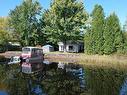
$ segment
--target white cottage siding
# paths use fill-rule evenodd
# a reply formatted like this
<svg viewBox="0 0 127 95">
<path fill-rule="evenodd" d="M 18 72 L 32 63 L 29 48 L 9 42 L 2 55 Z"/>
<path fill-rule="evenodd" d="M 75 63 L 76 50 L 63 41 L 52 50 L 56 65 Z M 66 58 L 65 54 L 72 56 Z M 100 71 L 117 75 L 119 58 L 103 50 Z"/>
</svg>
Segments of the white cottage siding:
<svg viewBox="0 0 127 95">
<path fill-rule="evenodd" d="M 42 47 L 44 53 L 53 52 L 54 51 L 54 47 L 50 45 L 46 45 Z"/>
<path fill-rule="evenodd" d="M 65 52 L 79 52 L 82 48 L 83 45 L 79 43 L 75 43 L 67 42 L 66 45 L 62 42 L 60 42 L 58 43 L 59 47 L 59 51 L 63 52 L 67 51 Z"/>
<path fill-rule="evenodd" d="M 78 45 L 74 44 L 69 44 L 65 46 L 67 47 L 66 48 L 67 52 L 78 52 Z"/>
<path fill-rule="evenodd" d="M 62 42 L 60 42 L 58 43 L 59 47 L 59 51 L 62 52 L 64 51 L 64 43 Z"/>
<path fill-rule="evenodd" d="M 64 50 L 64 46 L 63 45 L 59 45 L 59 51 L 63 52 Z"/>
</svg>

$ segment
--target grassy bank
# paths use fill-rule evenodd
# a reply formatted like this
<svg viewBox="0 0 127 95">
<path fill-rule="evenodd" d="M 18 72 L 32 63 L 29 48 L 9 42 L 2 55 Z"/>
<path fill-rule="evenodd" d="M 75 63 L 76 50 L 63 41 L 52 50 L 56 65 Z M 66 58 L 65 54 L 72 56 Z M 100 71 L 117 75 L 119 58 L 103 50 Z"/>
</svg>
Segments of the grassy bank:
<svg viewBox="0 0 127 95">
<path fill-rule="evenodd" d="M 120 67 L 118 66 L 126 67 L 127 65 L 127 55 L 120 55 L 116 54 L 112 55 L 87 55 L 83 53 L 70 53 L 54 52 L 49 52 L 51 53 L 46 53 L 45 56 L 46 59 L 53 61 L 57 61 L 57 62 L 59 61 L 76 63 L 80 63 L 82 64 L 96 66 L 96 65 L 99 66 L 115 66 Z M 0 54 L 1 55 L 2 55 L 8 58 L 9 57 L 13 56 L 17 56 L 21 55 L 21 52 L 17 51 L 9 51 L 11 52 L 1 53 Z"/>
<path fill-rule="evenodd" d="M 58 61 L 67 61 L 78 62 L 82 64 L 91 65 L 98 65 L 102 66 L 111 65 L 116 65 L 116 63 L 118 67 L 120 65 L 127 66 L 127 55 L 115 55 L 117 54 L 111 55 L 87 55 L 83 53 L 66 53 L 56 52 L 53 52 L 45 54 L 45 58 L 47 58 L 51 60 Z"/>
</svg>

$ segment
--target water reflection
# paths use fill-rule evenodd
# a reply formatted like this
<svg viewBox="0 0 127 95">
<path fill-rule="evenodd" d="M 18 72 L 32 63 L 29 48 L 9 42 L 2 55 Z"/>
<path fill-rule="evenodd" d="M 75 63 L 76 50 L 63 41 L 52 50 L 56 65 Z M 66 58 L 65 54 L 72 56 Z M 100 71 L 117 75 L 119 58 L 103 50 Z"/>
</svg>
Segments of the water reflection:
<svg viewBox="0 0 127 95">
<path fill-rule="evenodd" d="M 87 70 L 87 81 L 86 79 L 87 83 L 87 87 L 89 90 L 91 94 L 92 95 L 102 95 L 103 92 L 103 95 L 119 95 L 121 87 L 122 84 L 127 72 L 124 70 L 111 68 L 97 67 L 92 66 L 94 67 L 88 67 Z M 125 94 L 123 95 L 126 95 L 127 93 Z"/>
<path fill-rule="evenodd" d="M 124 83 L 123 83 L 120 91 L 120 95 L 127 95 L 127 79 L 125 79 Z"/>
<path fill-rule="evenodd" d="M 74 64 L 70 63 L 66 64 L 62 62 L 57 63 L 55 62 L 44 61 L 45 64 L 22 64 L 22 72 L 25 79 L 27 78 L 27 88 L 29 89 L 28 91 L 28 95 L 32 95 L 30 94 L 34 93 L 34 95 L 76 95 L 83 92 L 81 91 L 85 86 L 84 75 L 83 68 L 81 66 Z"/>
<path fill-rule="evenodd" d="M 0 65 L 0 90 L 10 94 L 8 95 L 127 95 L 127 79 L 125 79 L 127 74 L 127 71 L 125 70 L 110 68 L 98 67 L 92 66 L 88 66 L 71 63 L 65 62 L 53 62 L 45 61 L 44 63 L 34 64 L 27 64 L 23 63 L 22 65 L 15 64 L 11 65 L 3 64 Z"/>
<path fill-rule="evenodd" d="M 22 70 L 22 73 L 30 74 L 43 72 L 44 68 L 45 68 L 43 63 L 41 64 L 42 63 L 31 64 L 27 63 L 23 63 L 21 66 Z"/>
<path fill-rule="evenodd" d="M 78 80 L 79 78 L 80 86 L 80 87 L 85 88 L 85 75 L 84 71 L 83 66 L 77 64 L 69 63 L 67 64 L 60 62 L 59 61 L 58 68 L 65 69 L 67 73 L 71 73 L 75 78 L 76 76 Z"/>
<path fill-rule="evenodd" d="M 31 76 L 24 75 L 24 78 L 27 82 L 28 95 L 46 95 L 44 91 L 43 90 L 41 82 L 43 78 L 41 75 L 37 75 Z"/>
<path fill-rule="evenodd" d="M 5 91 L 0 91 L 0 95 L 7 95 L 9 94 Z"/>
<path fill-rule="evenodd" d="M 46 67 L 51 69 L 47 69 L 46 70 L 46 76 L 42 82 L 43 86 L 44 84 L 44 89 L 48 95 L 78 95 L 82 93 L 80 86 L 80 82 L 78 74 L 77 75 L 75 71 L 79 70 L 79 67 L 76 66 L 76 63 L 75 66 L 71 64 L 65 64 L 61 62 L 57 63 L 53 62 L 52 64 L 45 65 L 48 66 Z M 77 68 L 73 68 L 72 66 L 77 67 Z"/>
</svg>

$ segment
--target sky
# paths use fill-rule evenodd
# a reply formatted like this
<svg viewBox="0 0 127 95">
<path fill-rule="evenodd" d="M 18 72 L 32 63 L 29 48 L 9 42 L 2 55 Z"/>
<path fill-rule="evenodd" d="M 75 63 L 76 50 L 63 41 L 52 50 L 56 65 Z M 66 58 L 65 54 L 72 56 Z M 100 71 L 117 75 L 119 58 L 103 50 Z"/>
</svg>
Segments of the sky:
<svg viewBox="0 0 127 95">
<path fill-rule="evenodd" d="M 120 20 L 121 25 L 122 25 L 126 22 L 124 21 L 127 20 L 127 0 L 82 0 L 84 3 L 85 10 L 89 13 L 91 13 L 93 9 L 95 4 L 97 4 L 102 5 L 102 6 L 104 10 L 105 15 L 106 17 L 110 15 L 110 13 L 115 12 L 119 18 Z M 8 15 L 10 11 L 11 10 L 12 10 L 17 6 L 15 5 L 20 5 L 23 0 L 0 0 L 0 16 L 8 16 Z M 47 9 L 51 6 L 50 5 L 51 0 L 38 0 L 41 4 L 43 8 L 43 9 Z"/>
</svg>

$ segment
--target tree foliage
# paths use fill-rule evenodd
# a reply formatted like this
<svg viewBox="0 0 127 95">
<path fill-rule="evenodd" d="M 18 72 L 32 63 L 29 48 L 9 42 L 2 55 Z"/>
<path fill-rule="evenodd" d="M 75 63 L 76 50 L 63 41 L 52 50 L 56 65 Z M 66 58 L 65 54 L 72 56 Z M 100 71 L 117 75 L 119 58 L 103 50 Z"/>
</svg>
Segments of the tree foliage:
<svg viewBox="0 0 127 95">
<path fill-rule="evenodd" d="M 112 27 L 114 32 L 113 31 L 114 36 L 113 34 L 114 38 L 114 41 L 115 51 L 120 53 L 121 52 L 123 51 L 124 43 L 124 39 L 122 31 L 120 25 L 119 20 L 116 14 L 114 13 L 112 14 L 111 15 L 112 19 L 113 19 L 112 23 Z"/>
<path fill-rule="evenodd" d="M 124 48 L 123 53 L 126 54 L 127 54 L 127 32 L 123 32 L 124 42 Z"/>
<path fill-rule="evenodd" d="M 0 30 L 0 45 L 4 45 L 7 44 L 10 39 L 10 35 L 9 35 L 8 31 L 2 30 Z"/>
<path fill-rule="evenodd" d="M 81 39 L 82 39 L 81 30 L 83 27 L 84 29 L 83 25 L 85 25 L 85 22 L 87 18 L 87 15 L 84 9 L 83 4 L 83 3 L 76 0 L 53 0 L 53 3 L 52 1 L 51 6 L 49 10 L 45 11 L 44 18 L 45 25 L 46 25 L 44 29 L 45 33 L 48 37 L 49 42 L 56 43 L 60 41 L 64 42 L 65 44 L 66 42 L 67 41 L 77 41 Z"/>
<path fill-rule="evenodd" d="M 99 5 L 95 5 L 94 10 L 93 10 L 91 15 L 92 19 L 90 32 L 88 29 L 88 32 L 90 33 L 85 33 L 88 35 L 85 35 L 85 40 L 89 39 L 87 43 L 85 43 L 85 49 L 87 53 L 96 54 L 103 54 L 103 39 L 104 25 L 104 21 L 105 23 L 104 18 L 104 13 L 103 8 Z M 89 45 L 90 43 L 90 47 Z"/>
<path fill-rule="evenodd" d="M 114 31 L 113 26 L 114 28 L 113 21 L 114 18 L 111 14 L 110 16 L 106 18 L 105 28 L 104 33 L 104 54 L 110 54 L 114 52 L 115 51 L 114 38 Z"/>
<path fill-rule="evenodd" d="M 9 27 L 8 22 L 9 18 L 7 17 L 0 17 L 0 45 L 4 45 L 8 43 L 9 40 L 10 42 L 11 36 L 9 31 Z"/>
<path fill-rule="evenodd" d="M 17 7 L 13 10 L 11 10 L 9 15 L 10 19 L 10 25 L 14 31 L 14 33 L 18 34 L 19 41 L 24 45 L 34 45 L 38 43 L 37 40 L 41 31 L 39 30 L 38 23 L 39 23 L 38 20 L 39 15 L 41 11 L 41 7 L 39 3 L 39 2 L 31 0 L 25 0 L 20 4 L 22 5 L 16 6 Z"/>
<path fill-rule="evenodd" d="M 85 52 L 89 54 L 111 54 L 115 52 L 122 53 L 124 49 L 125 42 L 124 40 L 123 33 L 120 26 L 118 17 L 117 16 L 115 13 L 111 14 L 110 16 L 105 19 L 103 9 L 100 5 L 95 5 L 95 7 L 93 11 L 92 12 L 92 16 L 91 14 L 92 20 L 92 21 L 90 25 L 90 28 L 88 28 L 86 33 L 85 36 Z"/>
<path fill-rule="evenodd" d="M 9 18 L 7 17 L 0 17 L 0 30 L 8 30 L 9 27 L 8 22 Z"/>
<path fill-rule="evenodd" d="M 102 6 L 98 5 L 95 5 L 94 9 L 92 13 L 92 22 L 91 27 L 93 32 L 94 46 L 95 44 L 94 48 L 94 52 L 98 54 L 103 54 L 103 38 L 104 24 L 104 12 Z"/>
</svg>

